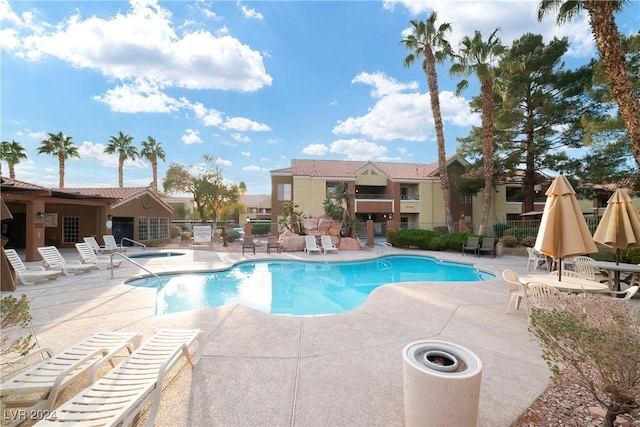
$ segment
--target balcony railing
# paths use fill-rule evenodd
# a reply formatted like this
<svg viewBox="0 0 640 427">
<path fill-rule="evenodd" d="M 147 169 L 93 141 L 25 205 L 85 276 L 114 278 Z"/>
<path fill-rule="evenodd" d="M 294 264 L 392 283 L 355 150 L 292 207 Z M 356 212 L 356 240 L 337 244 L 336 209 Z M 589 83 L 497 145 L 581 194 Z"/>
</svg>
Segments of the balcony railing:
<svg viewBox="0 0 640 427">
<path fill-rule="evenodd" d="M 394 198 L 390 195 L 384 194 L 370 194 L 356 193 L 355 198 L 357 199 L 378 200 L 391 200 Z"/>
</svg>

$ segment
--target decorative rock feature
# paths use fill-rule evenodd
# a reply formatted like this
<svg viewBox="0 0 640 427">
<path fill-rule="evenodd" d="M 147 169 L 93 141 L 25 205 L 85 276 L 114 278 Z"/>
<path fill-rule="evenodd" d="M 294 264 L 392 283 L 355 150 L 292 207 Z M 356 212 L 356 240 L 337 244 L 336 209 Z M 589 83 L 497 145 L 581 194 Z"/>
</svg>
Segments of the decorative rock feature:
<svg viewBox="0 0 640 427">
<path fill-rule="evenodd" d="M 348 237 L 340 237 L 340 233 L 342 226 L 342 222 L 334 221 L 324 216 L 322 217 L 307 217 L 302 222 L 305 234 L 315 236 L 319 239 L 318 236 L 325 235 L 330 235 L 333 244 L 337 246 L 340 250 L 344 250 L 349 251 L 362 249 L 362 245 L 360 241 L 356 239 Z M 304 236 L 297 235 L 290 230 L 286 230 L 281 234 L 279 239 L 281 243 L 282 251 L 287 252 L 304 251 Z"/>
</svg>

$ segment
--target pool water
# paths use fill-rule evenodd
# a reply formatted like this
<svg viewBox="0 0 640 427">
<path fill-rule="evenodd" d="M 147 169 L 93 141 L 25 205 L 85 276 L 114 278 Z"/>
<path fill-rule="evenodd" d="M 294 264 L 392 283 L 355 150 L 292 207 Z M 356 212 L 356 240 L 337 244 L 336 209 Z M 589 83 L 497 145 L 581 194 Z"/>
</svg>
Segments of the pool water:
<svg viewBox="0 0 640 427">
<path fill-rule="evenodd" d="M 161 284 L 154 276 L 128 281 L 129 285 L 158 288 L 156 314 L 173 313 L 234 304 L 240 304 L 267 313 L 298 316 L 323 315 L 340 313 L 361 306 L 374 289 L 385 284 L 420 281 L 443 282 L 471 282 L 492 279 L 494 275 L 475 269 L 472 265 L 444 262 L 430 257 L 393 255 L 366 261 L 340 262 L 264 261 L 244 262 L 222 271 L 161 275 Z"/>
</svg>

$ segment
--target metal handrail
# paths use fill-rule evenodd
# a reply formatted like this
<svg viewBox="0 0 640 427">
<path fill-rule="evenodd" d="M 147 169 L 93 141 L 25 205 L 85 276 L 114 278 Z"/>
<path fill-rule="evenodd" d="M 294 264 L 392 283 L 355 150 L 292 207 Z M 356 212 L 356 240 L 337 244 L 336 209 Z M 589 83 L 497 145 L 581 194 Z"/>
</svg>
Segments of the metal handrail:
<svg viewBox="0 0 640 427">
<path fill-rule="evenodd" d="M 123 244 L 125 240 L 130 242 L 134 244 L 134 245 L 136 244 L 142 247 L 144 251 L 148 247 L 144 244 L 140 242 L 138 242 L 126 237 L 125 237 L 121 239 L 121 243 L 120 246 L 124 248 L 124 244 Z"/>
<path fill-rule="evenodd" d="M 112 252 L 110 255 L 110 260 L 112 268 L 111 269 L 111 277 L 113 280 L 113 270 L 114 272 L 113 263 L 113 256 L 117 255 L 130 262 L 136 266 L 144 270 L 156 278 L 159 282 L 159 283 L 163 283 L 160 277 L 156 274 L 151 271 L 120 252 Z"/>
</svg>

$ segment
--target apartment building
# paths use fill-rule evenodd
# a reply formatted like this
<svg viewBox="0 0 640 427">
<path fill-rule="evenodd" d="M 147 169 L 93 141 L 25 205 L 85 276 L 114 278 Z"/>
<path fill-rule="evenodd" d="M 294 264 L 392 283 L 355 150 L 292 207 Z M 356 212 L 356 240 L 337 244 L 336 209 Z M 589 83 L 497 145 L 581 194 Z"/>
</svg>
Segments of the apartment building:
<svg viewBox="0 0 640 427">
<path fill-rule="evenodd" d="M 392 221 L 402 227 L 416 227 L 422 224 L 445 225 L 442 190 L 438 172 L 438 162 L 428 164 L 363 161 L 321 160 L 307 159 L 292 159 L 290 167 L 271 171 L 272 190 L 271 199 L 272 222 L 277 222 L 283 211 L 282 207 L 285 202 L 294 201 L 305 214 L 317 216 L 324 214 L 322 203 L 325 199 L 334 195 L 337 185 L 345 183 L 350 194 L 354 195 L 352 209 L 358 219 L 363 222 L 370 219 L 377 223 Z M 456 221 L 462 217 L 470 218 L 474 208 L 474 198 L 457 192 L 454 185 L 450 187 L 452 216 Z M 453 183 L 453 177 L 461 175 L 469 164 L 464 160 L 452 155 L 447 162 L 448 173 Z"/>
</svg>

